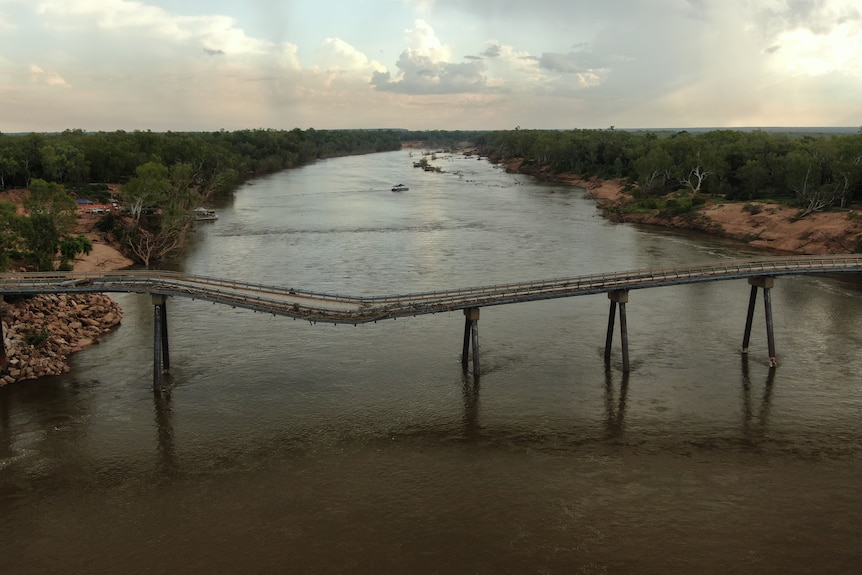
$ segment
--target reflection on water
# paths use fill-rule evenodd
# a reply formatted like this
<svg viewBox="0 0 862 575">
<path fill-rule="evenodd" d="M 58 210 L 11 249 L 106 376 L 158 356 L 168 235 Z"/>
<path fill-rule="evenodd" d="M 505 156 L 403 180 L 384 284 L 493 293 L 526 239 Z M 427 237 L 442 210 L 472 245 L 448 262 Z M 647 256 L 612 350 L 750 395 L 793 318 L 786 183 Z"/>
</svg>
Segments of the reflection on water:
<svg viewBox="0 0 862 575">
<path fill-rule="evenodd" d="M 606 425 L 608 439 L 615 439 L 623 436 L 626 402 L 626 398 L 628 387 L 629 372 L 623 372 L 620 378 L 618 398 L 615 401 L 615 396 L 612 370 L 607 366 L 605 370 L 605 388 L 607 420 Z"/>
<path fill-rule="evenodd" d="M 751 350 L 740 359 L 739 342 L 747 315 L 748 287 L 744 280 L 632 292 L 627 312 L 632 371 L 622 373 L 617 342 L 610 365 L 603 361 L 608 299 L 601 295 L 482 309 L 481 323 L 482 385 L 461 369 L 464 314 L 447 313 L 363 326 L 321 326 L 186 300 L 170 300 L 171 371 L 162 395 L 151 394 L 153 314 L 149 297 L 117 294 L 125 315 L 120 330 L 73 359 L 72 374 L 0 390 L 0 539 L 4 544 L 3 563 L 16 573 L 282 573 L 852 573 L 862 564 L 862 499 L 857 492 L 862 463 L 862 332 L 862 291 L 854 281 L 782 277 L 772 291 L 780 368 L 769 368 L 762 314 L 755 314 Z M 606 222 L 580 191 L 523 179 L 518 186 L 503 171 L 476 160 L 447 159 L 448 175 L 416 171 L 405 153 L 327 161 L 256 181 L 219 209 L 220 221 L 198 230 L 186 259 L 172 265 L 187 272 L 339 293 L 372 296 L 751 256 L 730 243 Z M 393 195 L 388 189 L 395 180 L 407 183 L 411 191 Z"/>
<path fill-rule="evenodd" d="M 155 393 L 153 401 L 155 410 L 155 419 L 157 434 L 157 449 L 159 457 L 159 464 L 157 476 L 170 479 L 177 477 L 179 470 L 179 464 L 174 441 L 175 435 L 172 420 L 171 391 L 160 393 Z"/>
<path fill-rule="evenodd" d="M 754 404 L 752 400 L 752 383 L 750 378 L 747 354 L 742 355 L 742 387 L 743 409 L 743 433 L 745 438 L 751 441 L 760 440 L 767 436 L 767 428 L 773 384 L 777 368 L 770 366 L 763 388 L 762 395 L 759 400 L 755 397 Z"/>
</svg>

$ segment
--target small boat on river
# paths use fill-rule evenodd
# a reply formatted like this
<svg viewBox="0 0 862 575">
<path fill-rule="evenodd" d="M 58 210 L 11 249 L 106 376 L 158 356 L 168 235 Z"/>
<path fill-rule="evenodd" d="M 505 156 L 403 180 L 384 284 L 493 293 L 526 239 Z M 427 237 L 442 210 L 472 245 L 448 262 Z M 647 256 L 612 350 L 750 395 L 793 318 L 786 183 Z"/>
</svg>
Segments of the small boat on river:
<svg viewBox="0 0 862 575">
<path fill-rule="evenodd" d="M 409 189 L 406 185 L 402 184 L 398 184 L 391 188 L 392 193 L 393 192 L 397 192 L 408 191 Z"/>
<path fill-rule="evenodd" d="M 199 207 L 194 210 L 194 217 L 195 221 L 214 221 L 218 219 L 218 216 L 215 210 Z"/>
</svg>

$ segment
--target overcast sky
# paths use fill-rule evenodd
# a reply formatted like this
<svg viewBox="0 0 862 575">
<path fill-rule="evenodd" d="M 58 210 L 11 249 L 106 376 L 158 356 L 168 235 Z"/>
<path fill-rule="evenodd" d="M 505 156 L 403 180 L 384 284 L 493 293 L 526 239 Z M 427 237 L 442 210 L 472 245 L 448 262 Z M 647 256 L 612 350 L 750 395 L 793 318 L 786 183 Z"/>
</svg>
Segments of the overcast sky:
<svg viewBox="0 0 862 575">
<path fill-rule="evenodd" d="M 384 128 L 430 129 L 605 128 L 788 126 L 859 126 L 862 122 L 862 0 L 73 0 L 0 0 L 0 131 L 112 130 L 188 130 Z"/>
</svg>

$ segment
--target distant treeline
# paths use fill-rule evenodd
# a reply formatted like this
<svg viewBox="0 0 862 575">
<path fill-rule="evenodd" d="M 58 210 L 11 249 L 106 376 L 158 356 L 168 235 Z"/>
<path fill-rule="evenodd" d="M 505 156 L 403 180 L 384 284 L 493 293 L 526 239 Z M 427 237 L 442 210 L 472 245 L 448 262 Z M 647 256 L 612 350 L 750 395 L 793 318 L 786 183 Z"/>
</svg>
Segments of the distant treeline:
<svg viewBox="0 0 862 575">
<path fill-rule="evenodd" d="M 716 130 L 693 133 L 685 131 L 665 133 L 610 130 L 581 130 L 559 131 L 517 129 L 483 133 L 476 140 L 485 153 L 504 159 L 523 158 L 522 171 L 540 174 L 572 173 L 588 177 L 594 176 L 607 179 L 623 178 L 631 182 L 637 198 L 645 202 L 672 193 L 691 198 L 708 195 L 738 200 L 774 199 L 794 203 L 805 212 L 862 201 L 862 133 L 842 135 L 813 135 L 759 131 Z"/>
<path fill-rule="evenodd" d="M 421 141 L 428 147 L 453 148 L 476 144 L 484 153 L 502 159 L 524 158 L 522 170 L 539 174 L 571 173 L 591 177 L 627 179 L 642 199 L 672 193 L 719 196 L 739 200 L 774 199 L 798 203 L 803 209 L 845 205 L 862 200 L 862 134 L 811 134 L 770 130 L 633 131 L 609 129 L 603 130 L 410 131 L 404 130 L 251 130 L 207 132 L 86 132 L 74 129 L 54 134 L 0 135 L 0 188 L 27 187 L 34 178 L 57 183 L 73 191 L 91 182 L 125 183 L 135 176 L 137 168 L 150 161 L 170 167 L 181 163 L 192 167 L 195 187 L 207 194 L 229 191 L 247 178 L 303 165 L 320 158 L 396 150 L 406 141 Z"/>
<path fill-rule="evenodd" d="M 196 185 L 201 189 L 213 192 L 230 190 L 239 182 L 254 176 L 303 165 L 321 158 L 396 150 L 400 148 L 402 132 L 391 130 L 259 130 L 204 132 L 171 132 L 159 133 L 148 131 L 85 132 L 81 130 L 69 130 L 54 134 L 0 135 L 0 189 L 29 186 L 30 182 L 37 179 L 61 184 L 70 190 L 91 182 L 110 183 L 124 183 L 134 176 L 138 167 L 148 162 L 157 162 L 166 166 L 185 164 L 193 168 Z"/>
</svg>

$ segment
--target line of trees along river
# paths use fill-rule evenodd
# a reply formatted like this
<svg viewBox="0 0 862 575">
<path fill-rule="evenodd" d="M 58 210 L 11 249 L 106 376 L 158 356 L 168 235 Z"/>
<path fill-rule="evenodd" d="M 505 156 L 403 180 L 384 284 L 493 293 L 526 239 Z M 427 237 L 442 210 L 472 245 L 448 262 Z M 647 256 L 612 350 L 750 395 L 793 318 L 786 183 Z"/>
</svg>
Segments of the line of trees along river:
<svg viewBox="0 0 862 575">
<path fill-rule="evenodd" d="M 720 196 L 732 200 L 779 200 L 798 205 L 801 214 L 833 207 L 844 207 L 862 199 L 862 131 L 857 134 L 819 134 L 729 130 L 712 130 L 700 132 L 635 132 L 611 129 L 558 131 L 516 129 L 486 134 L 479 141 L 486 152 L 505 158 L 523 158 L 525 172 L 540 174 L 570 173 L 603 178 L 625 178 L 634 185 L 635 197 L 646 210 L 658 207 L 658 199 L 674 192 L 676 208 L 692 207 L 706 196 Z"/>
</svg>

